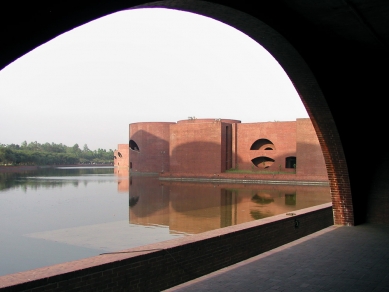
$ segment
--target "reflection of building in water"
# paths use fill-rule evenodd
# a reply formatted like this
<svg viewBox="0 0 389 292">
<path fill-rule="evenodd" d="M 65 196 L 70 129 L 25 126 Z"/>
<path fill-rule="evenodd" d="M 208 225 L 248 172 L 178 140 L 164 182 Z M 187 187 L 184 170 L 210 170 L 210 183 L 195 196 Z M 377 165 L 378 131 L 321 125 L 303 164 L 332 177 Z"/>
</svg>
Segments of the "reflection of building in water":
<svg viewBox="0 0 389 292">
<path fill-rule="evenodd" d="M 309 176 L 317 181 L 328 181 L 324 159 L 318 139 L 310 119 L 299 119 L 295 121 L 279 122 L 243 123 L 237 120 L 219 119 L 190 119 L 172 123 L 168 122 L 162 123 L 155 122 L 135 123 L 129 125 L 130 140 L 128 145 L 120 144 L 115 160 L 115 167 L 126 165 L 123 160 L 127 159 L 127 166 L 131 172 L 147 172 L 162 173 L 165 177 L 170 174 L 177 176 L 181 174 L 190 174 L 194 176 L 204 174 L 219 174 L 231 169 L 251 171 L 262 170 L 294 174 L 297 180 Z M 120 152 L 122 157 L 117 156 Z"/>
<path fill-rule="evenodd" d="M 330 202 L 330 190 L 328 186 L 297 186 L 275 185 L 227 184 L 220 185 L 210 184 L 170 182 L 162 182 L 156 177 L 149 177 L 133 176 L 129 191 L 129 223 L 144 225 L 160 225 L 169 226 L 170 232 L 176 232 L 194 234 L 264 218 L 271 216 Z"/>
<path fill-rule="evenodd" d="M 129 220 L 131 224 L 152 225 L 162 225 L 169 226 L 169 189 L 163 186 L 157 178 L 147 177 L 131 177 L 129 189 Z"/>
<path fill-rule="evenodd" d="M 114 174 L 119 177 L 118 178 L 118 191 L 121 192 L 127 192 L 129 188 L 129 149 L 127 144 L 119 144 L 117 150 L 115 150 L 114 155 Z"/>
<path fill-rule="evenodd" d="M 114 168 L 114 173 L 117 177 L 118 188 L 118 192 L 128 192 L 129 188 L 130 181 L 133 179 L 129 177 L 129 169 L 127 168 Z"/>
</svg>

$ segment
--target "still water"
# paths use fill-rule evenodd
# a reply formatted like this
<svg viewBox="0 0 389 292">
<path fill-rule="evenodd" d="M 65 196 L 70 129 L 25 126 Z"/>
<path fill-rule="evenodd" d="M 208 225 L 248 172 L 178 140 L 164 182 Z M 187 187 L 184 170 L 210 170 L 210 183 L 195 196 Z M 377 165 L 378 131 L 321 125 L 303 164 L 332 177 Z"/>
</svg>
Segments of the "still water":
<svg viewBox="0 0 389 292">
<path fill-rule="evenodd" d="M 23 173 L 0 173 L 0 275 L 4 275 L 93 256 L 185 236 L 259 219 L 287 212 L 330 202 L 330 188 L 325 186 L 287 186 L 238 184 L 186 183 L 161 181 L 156 177 L 129 176 L 127 172 L 109 167 L 101 168 L 56 168 Z"/>
</svg>

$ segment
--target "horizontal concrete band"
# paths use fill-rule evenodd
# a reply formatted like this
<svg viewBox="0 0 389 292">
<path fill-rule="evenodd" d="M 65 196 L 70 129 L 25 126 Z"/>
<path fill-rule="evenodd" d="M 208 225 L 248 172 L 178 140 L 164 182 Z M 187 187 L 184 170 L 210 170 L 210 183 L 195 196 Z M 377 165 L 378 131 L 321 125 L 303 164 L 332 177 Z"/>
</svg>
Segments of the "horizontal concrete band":
<svg viewBox="0 0 389 292">
<path fill-rule="evenodd" d="M 206 182 L 229 183 L 233 183 L 256 184 L 270 184 L 293 185 L 312 185 L 329 186 L 329 182 L 317 181 L 309 181 L 277 180 L 266 180 L 244 179 L 234 179 L 212 178 L 188 178 L 166 177 L 160 177 L 159 180 L 171 181 L 194 182 Z"/>
<path fill-rule="evenodd" d="M 140 247 L 101 255 L 85 259 L 0 277 L 0 291 L 80 291 L 84 290 L 95 291 L 160 291 L 199 277 L 283 245 L 333 225 L 333 215 L 331 202 L 321 205 L 246 223 L 227 227 L 198 234 Z"/>
</svg>

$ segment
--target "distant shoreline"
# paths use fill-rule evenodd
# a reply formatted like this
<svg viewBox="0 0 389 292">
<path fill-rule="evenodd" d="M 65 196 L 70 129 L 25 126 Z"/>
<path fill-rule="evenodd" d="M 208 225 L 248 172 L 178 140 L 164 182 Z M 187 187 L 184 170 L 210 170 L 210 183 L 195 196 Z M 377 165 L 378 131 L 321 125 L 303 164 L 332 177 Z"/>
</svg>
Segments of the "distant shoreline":
<svg viewBox="0 0 389 292">
<path fill-rule="evenodd" d="M 76 165 L 54 165 L 34 166 L 0 166 L 0 173 L 12 173 L 19 172 L 32 171 L 42 169 L 52 168 L 65 167 L 99 167 L 103 166 L 108 167 L 113 167 L 113 165 L 101 164 L 78 164 Z"/>
</svg>

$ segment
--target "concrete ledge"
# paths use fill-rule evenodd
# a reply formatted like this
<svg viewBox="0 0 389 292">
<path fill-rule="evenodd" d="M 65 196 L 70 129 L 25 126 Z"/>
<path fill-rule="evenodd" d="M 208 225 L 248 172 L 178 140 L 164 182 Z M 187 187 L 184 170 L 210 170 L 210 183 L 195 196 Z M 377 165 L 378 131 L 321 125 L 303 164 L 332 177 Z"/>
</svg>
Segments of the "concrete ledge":
<svg viewBox="0 0 389 292">
<path fill-rule="evenodd" d="M 321 205 L 246 223 L 163 242 L 97 256 L 85 259 L 0 277 L 0 291 L 81 291 L 85 290 L 96 291 L 160 291 L 204 275 L 267 251 L 333 225 L 333 215 L 331 202 Z"/>
<path fill-rule="evenodd" d="M 213 178 L 187 178 L 183 177 L 179 178 L 175 177 L 160 177 L 159 180 L 171 181 L 190 182 L 204 182 L 227 183 L 232 183 L 255 184 L 265 184 L 298 185 L 310 185 L 329 186 L 329 182 L 317 181 L 307 181 L 285 180 L 270 180 L 248 179 L 243 179 Z"/>
</svg>

